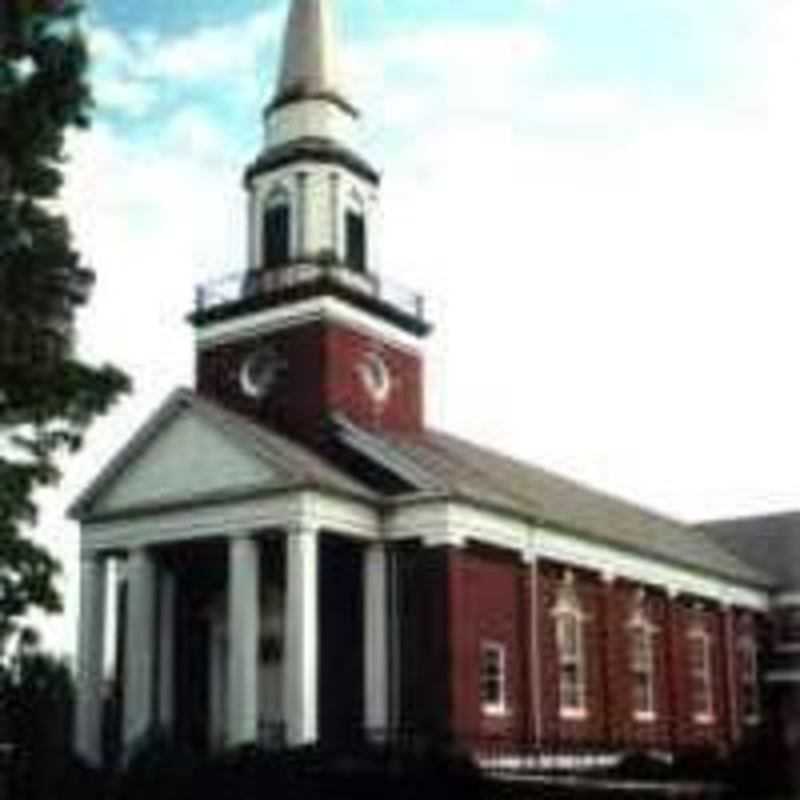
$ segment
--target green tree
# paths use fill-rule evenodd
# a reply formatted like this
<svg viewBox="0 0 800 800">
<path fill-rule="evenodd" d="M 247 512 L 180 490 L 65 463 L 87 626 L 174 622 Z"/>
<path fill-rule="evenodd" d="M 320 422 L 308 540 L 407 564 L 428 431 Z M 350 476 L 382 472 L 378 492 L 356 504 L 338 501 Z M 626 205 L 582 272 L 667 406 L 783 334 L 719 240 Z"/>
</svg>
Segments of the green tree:
<svg viewBox="0 0 800 800">
<path fill-rule="evenodd" d="M 88 301 L 95 274 L 84 266 L 72 242 L 68 221 L 59 205 L 67 131 L 88 127 L 91 98 L 87 79 L 88 49 L 78 26 L 79 6 L 50 0 L 4 0 L 0 6 L 0 324 L 0 657 L 31 607 L 54 613 L 62 608 L 56 581 L 60 565 L 48 552 L 29 537 L 36 520 L 35 490 L 58 482 L 60 455 L 78 450 L 88 426 L 130 387 L 127 376 L 112 366 L 95 367 L 78 359 L 73 345 L 76 310 Z"/>
</svg>

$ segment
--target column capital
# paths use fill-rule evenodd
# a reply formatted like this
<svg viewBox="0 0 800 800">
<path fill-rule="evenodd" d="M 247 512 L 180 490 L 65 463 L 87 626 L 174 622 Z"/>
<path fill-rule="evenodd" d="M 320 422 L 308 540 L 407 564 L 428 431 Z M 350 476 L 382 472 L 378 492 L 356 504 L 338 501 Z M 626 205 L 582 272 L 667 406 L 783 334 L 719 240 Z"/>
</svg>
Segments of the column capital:
<svg viewBox="0 0 800 800">
<path fill-rule="evenodd" d="M 606 568 L 606 569 L 601 570 L 600 576 L 603 583 L 609 586 L 613 585 L 616 581 L 618 576 L 614 570 Z"/>
<path fill-rule="evenodd" d="M 95 564 L 102 564 L 108 557 L 103 551 L 80 549 L 79 558 L 81 566 Z"/>
<path fill-rule="evenodd" d="M 226 538 L 228 542 L 243 541 L 257 541 L 259 537 L 257 534 L 252 531 L 242 530 L 244 531 L 237 531 L 229 533 Z"/>
<path fill-rule="evenodd" d="M 308 536 L 312 537 L 318 535 L 320 531 L 319 525 L 315 522 L 304 518 L 300 518 L 285 525 L 285 532 L 291 536 Z"/>
<path fill-rule="evenodd" d="M 668 584 L 665 589 L 667 596 L 670 600 L 676 600 L 681 594 L 681 590 L 677 585 L 673 584 Z"/>
<path fill-rule="evenodd" d="M 463 549 L 466 545 L 466 537 L 462 534 L 451 531 L 446 531 L 440 534 L 430 534 L 423 536 L 422 541 L 424 546 L 428 548 L 437 547 L 451 547 L 459 549 Z"/>
</svg>

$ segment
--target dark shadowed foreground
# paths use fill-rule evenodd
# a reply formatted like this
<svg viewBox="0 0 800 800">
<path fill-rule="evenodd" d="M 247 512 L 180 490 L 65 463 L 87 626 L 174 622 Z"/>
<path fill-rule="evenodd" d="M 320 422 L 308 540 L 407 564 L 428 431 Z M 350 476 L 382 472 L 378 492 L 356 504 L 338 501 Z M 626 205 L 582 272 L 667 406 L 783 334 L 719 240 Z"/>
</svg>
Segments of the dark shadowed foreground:
<svg viewBox="0 0 800 800">
<path fill-rule="evenodd" d="M 125 770 L 102 773 L 72 762 L 44 796 L 30 797 L 23 784 L 16 784 L 12 774 L 4 786 L 0 783 L 1 800 L 49 800 L 54 797 L 87 800 L 251 800 L 295 800 L 415 800 L 419 798 L 457 798 L 461 800 L 519 800 L 526 798 L 593 800 L 628 797 L 638 800 L 663 797 L 708 800 L 725 797 L 731 800 L 786 800 L 795 796 L 786 785 L 780 785 L 765 753 L 743 753 L 734 768 L 701 753 L 669 767 L 642 756 L 632 756 L 612 771 L 587 775 L 489 776 L 477 769 L 469 758 L 442 747 L 396 748 L 356 748 L 345 753 L 309 748 L 274 753 L 246 747 L 211 759 L 176 750 L 163 742 L 153 740 L 133 757 Z"/>
</svg>

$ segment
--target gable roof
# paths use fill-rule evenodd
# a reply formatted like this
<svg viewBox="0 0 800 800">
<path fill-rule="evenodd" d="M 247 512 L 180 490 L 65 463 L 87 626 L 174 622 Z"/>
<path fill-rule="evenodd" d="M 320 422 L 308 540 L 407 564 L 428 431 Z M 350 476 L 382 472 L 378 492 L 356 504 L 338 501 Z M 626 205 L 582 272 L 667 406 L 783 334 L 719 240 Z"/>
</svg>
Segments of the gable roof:
<svg viewBox="0 0 800 800">
<path fill-rule="evenodd" d="M 544 525 L 548 525 L 647 557 L 654 558 L 708 574 L 766 588 L 776 584 L 774 576 L 741 560 L 702 531 L 665 516 L 585 486 L 537 467 L 442 432 L 426 430 L 418 434 L 365 434 L 393 453 L 389 458 L 404 464 L 412 464 L 427 477 L 417 484 L 418 491 L 449 496 L 531 518 Z"/>
<path fill-rule="evenodd" d="M 741 559 L 753 564 L 775 576 L 786 591 L 800 591 L 800 512 L 791 512 L 752 517 L 747 517 L 709 521 L 699 527 L 713 539 Z"/>
<path fill-rule="evenodd" d="M 230 490 L 254 492 L 309 488 L 315 488 L 374 501 L 378 497 L 366 487 L 309 450 L 284 437 L 186 389 L 177 389 L 167 398 L 70 507 L 68 513 L 74 519 L 87 520 L 104 513 L 103 501 L 117 493 L 124 480 L 152 453 L 160 438 L 167 436 L 181 418 L 191 417 L 197 419 L 235 459 L 232 469 L 228 458 L 228 476 L 232 482 Z M 213 463 L 214 454 L 209 460 L 208 439 L 196 444 L 192 458 L 205 458 Z M 224 493 L 224 479 L 209 484 L 206 488 Z M 173 498 L 157 493 L 153 500 L 168 500 Z M 189 480 L 193 480 L 194 468 L 188 465 Z"/>
</svg>

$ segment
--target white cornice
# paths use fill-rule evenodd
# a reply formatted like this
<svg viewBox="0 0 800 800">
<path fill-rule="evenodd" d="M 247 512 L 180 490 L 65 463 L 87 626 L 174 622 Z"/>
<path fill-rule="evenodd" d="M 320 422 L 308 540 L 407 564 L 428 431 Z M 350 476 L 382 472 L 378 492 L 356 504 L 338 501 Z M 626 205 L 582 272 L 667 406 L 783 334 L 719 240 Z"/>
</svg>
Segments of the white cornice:
<svg viewBox="0 0 800 800">
<path fill-rule="evenodd" d="M 315 321 L 325 320 L 339 323 L 370 336 L 377 336 L 415 354 L 421 351 L 420 342 L 417 338 L 374 316 L 336 298 L 323 297 L 303 301 L 240 316 L 236 318 L 208 324 L 196 329 L 195 339 L 197 347 L 201 350 L 246 337 L 278 331 Z"/>
<path fill-rule="evenodd" d="M 393 539 L 422 538 L 426 544 L 450 544 L 459 546 L 470 540 L 518 552 L 523 560 L 546 559 L 662 588 L 672 595 L 684 594 L 706 598 L 724 605 L 764 610 L 769 609 L 769 598 L 766 592 L 713 576 L 701 574 L 680 566 L 628 552 L 585 538 L 531 525 L 521 518 L 443 499 L 396 509 L 387 520 L 386 536 Z"/>
<path fill-rule="evenodd" d="M 134 517 L 84 524 L 81 529 L 81 550 L 83 554 L 124 551 L 134 548 L 233 536 L 248 532 L 305 528 L 332 531 L 368 541 L 380 538 L 380 515 L 373 505 L 314 491 L 299 490 L 269 497 L 214 504 L 179 510 L 159 511 Z"/>
</svg>

